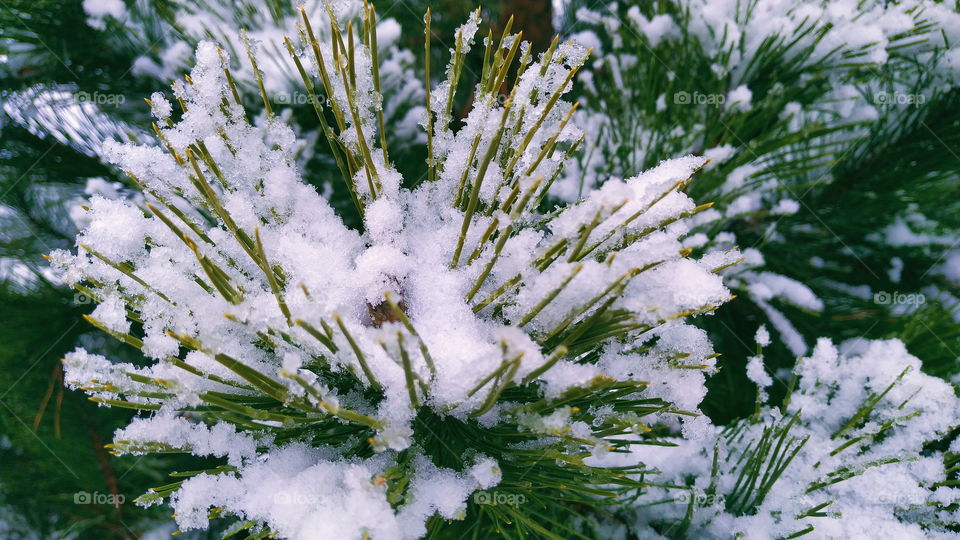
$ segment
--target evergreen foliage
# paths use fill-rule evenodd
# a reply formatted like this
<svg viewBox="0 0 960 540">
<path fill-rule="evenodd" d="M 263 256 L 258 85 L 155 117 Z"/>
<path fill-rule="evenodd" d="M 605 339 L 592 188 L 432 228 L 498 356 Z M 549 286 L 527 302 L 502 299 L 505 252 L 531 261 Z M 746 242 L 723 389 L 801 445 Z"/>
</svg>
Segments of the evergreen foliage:
<svg viewBox="0 0 960 540">
<path fill-rule="evenodd" d="M 509 13 L 534 2 L 372 2 L 340 2 L 237 1 L 7 0 L 0 5 L 0 297 L 5 315 L 0 330 L 0 498 L 1 534 L 11 537 L 128 538 L 187 529 L 185 537 L 316 537 L 371 537 L 646 538 L 850 536 L 890 530 L 903 537 L 949 537 L 958 531 L 957 377 L 960 346 L 960 88 L 960 17 L 954 4 L 927 0 L 889 2 L 561 1 L 558 42 L 526 48 Z M 434 304 L 454 278 L 436 270 L 431 249 L 467 284 L 462 295 Z M 374 251 L 342 277 L 336 252 Z M 303 483 L 324 486 L 349 502 L 321 503 Z M 410 281 L 398 274 L 397 247 L 417 262 Z M 472 354 L 468 369 L 452 360 L 454 344 Z M 593 50 L 581 68 L 569 38 Z M 324 290 L 365 290 L 350 303 Z M 469 317 L 442 310 L 464 297 Z M 171 274 L 150 256 L 169 252 Z M 146 147 L 167 151 L 166 158 L 142 158 Z M 736 298 L 706 282 L 720 277 Z"/>
</svg>

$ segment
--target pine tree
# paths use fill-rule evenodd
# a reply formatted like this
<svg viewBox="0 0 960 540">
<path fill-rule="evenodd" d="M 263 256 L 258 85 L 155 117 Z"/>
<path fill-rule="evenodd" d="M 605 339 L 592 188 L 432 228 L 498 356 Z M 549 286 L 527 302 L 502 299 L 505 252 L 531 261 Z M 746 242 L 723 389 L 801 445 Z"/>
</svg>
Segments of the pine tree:
<svg viewBox="0 0 960 540">
<path fill-rule="evenodd" d="M 755 325 L 768 322 L 778 338 L 766 356 L 770 371 L 787 370 L 816 338 L 903 338 L 929 371 L 948 378 L 957 374 L 958 282 L 945 263 L 955 256 L 958 212 L 951 195 L 957 188 L 955 151 L 960 117 L 955 70 L 957 13 L 943 4 L 923 2 L 865 3 L 850 11 L 807 3 L 749 2 L 706 10 L 702 2 L 608 3 L 586 9 L 575 1 L 567 10 L 567 33 L 596 44 L 599 51 L 583 87 L 586 104 L 583 114 L 595 137 L 581 157 L 582 170 L 570 175 L 568 194 L 589 186 L 591 170 L 601 178 L 692 151 L 714 158 L 689 193 L 697 199 L 715 202 L 714 210 L 693 232 L 706 234 L 691 247 L 698 250 L 742 246 L 746 260 L 726 271 L 727 282 L 740 297 L 705 323 L 731 368 L 711 381 L 713 392 L 705 408 L 715 420 L 727 421 L 746 413 L 753 405 L 740 389 L 746 384 L 743 367 Z M 909 238 L 891 241 L 897 231 Z"/>
<path fill-rule="evenodd" d="M 562 2 L 561 41 L 542 40 L 544 22 L 518 1 L 486 4 L 477 13 L 463 2 L 377 3 L 379 18 L 358 2 L 335 3 L 334 25 L 323 1 L 307 2 L 305 17 L 292 2 L 10 2 L 0 8 L 5 30 L 3 75 L 2 299 L 16 316 L 2 327 L 4 453 L 2 513 L 8 535 L 119 537 L 175 530 L 164 505 L 172 503 L 187 536 L 314 537 L 320 514 L 333 536 L 532 537 L 753 537 L 868 534 L 878 529 L 935 537 L 956 531 L 956 401 L 950 384 L 958 371 L 956 149 L 959 130 L 955 9 L 935 1 L 840 3 Z M 429 271 L 434 251 L 471 282 L 472 310 L 459 317 L 434 302 L 451 283 Z M 452 379 L 451 343 L 474 356 Z M 329 283 L 364 293 L 335 307 Z M 638 250 L 654 258 L 633 277 L 622 276 Z M 594 49 L 578 68 L 567 37 Z M 75 504 L 85 494 L 125 504 Z M 454 320 L 461 331 L 450 344 L 442 329 Z M 502 342 L 497 354 L 484 353 L 483 339 Z M 346 261 L 323 245 L 366 257 Z M 90 392 L 99 409 L 62 383 Z M 322 78 L 313 43 L 328 62 Z M 463 324 L 476 318 L 493 337 Z M 356 496 L 329 505 L 331 492 Z"/>
<path fill-rule="evenodd" d="M 462 128 L 452 130 L 453 97 L 480 22 L 478 10 L 459 30 L 445 80 L 431 89 L 426 117 L 428 178 L 409 186 L 392 164 L 381 115 L 374 10 L 365 6 L 359 21 L 327 7 L 327 20 L 317 23 L 301 10 L 304 43 L 286 42 L 363 225 L 362 234 L 349 229 L 295 172 L 295 137 L 264 96 L 264 114 L 251 120 L 238 96 L 226 52 L 207 42 L 197 48 L 197 65 L 174 93 L 183 117 L 174 122 L 170 100 L 156 92 L 150 98 L 159 146 L 106 144 L 105 151 L 143 190 L 146 203 L 93 197 L 77 255 L 59 249 L 49 256 L 63 280 L 99 302 L 86 321 L 157 362 L 149 364 L 117 363 L 81 348 L 67 355 L 65 381 L 104 405 L 146 412 L 117 433 L 111 448 L 118 454 L 184 453 L 227 460 L 214 467 L 173 475 L 184 479 L 153 488 L 138 501 L 149 506 L 169 498 L 182 529 L 206 528 L 213 517 L 238 518 L 227 530 L 250 530 L 254 535 L 415 537 L 512 530 L 519 534 L 594 533 L 593 519 L 571 523 L 571 511 L 588 512 L 596 496 L 615 497 L 644 488 L 638 467 L 595 467 L 583 461 L 634 444 L 623 435 L 638 434 L 655 444 L 656 434 L 645 425 L 675 425 L 685 414 L 678 384 L 696 392 L 716 358 L 703 333 L 681 322 L 687 316 L 711 312 L 729 296 L 714 272 L 732 261 L 736 253 L 693 260 L 679 245 L 682 221 L 704 210 L 678 191 L 704 162 L 692 156 L 663 164 L 628 181 L 613 180 L 578 204 L 546 213 L 537 211 L 582 134 L 568 123 L 575 108 L 561 99 L 588 52 L 574 43 L 555 44 L 537 60 L 508 26 L 498 41 L 486 40 L 480 83 Z M 259 88 L 264 88 L 254 50 L 248 51 Z M 500 91 L 513 68 L 517 80 L 507 96 Z M 648 377 L 668 386 L 648 393 Z M 686 283 L 669 283 L 676 273 L 686 276 Z M 648 363 L 639 374 L 629 363 Z"/>
<path fill-rule="evenodd" d="M 153 2 L 101 13 L 79 1 L 27 2 L 13 0 L 0 8 L 5 30 L 0 71 L 3 81 L 2 176 L 3 232 L 0 298 L 16 317 L 2 326 L 2 365 L 16 367 L 4 371 L 4 421 L 10 441 L 2 474 L 4 484 L 24 488 L 6 490 L 3 503 L 12 507 L 10 527 L 50 537 L 66 531 L 87 531 L 93 537 L 128 537 L 141 530 L 134 517 L 121 515 L 109 504 L 76 506 L 73 495 L 85 492 L 127 496 L 123 511 L 135 510 L 129 502 L 174 465 L 155 460 L 107 460 L 101 447 L 129 417 L 129 412 L 104 413 L 75 394 L 60 392 L 62 357 L 79 344 L 122 358 L 130 355 L 76 318 L 94 308 L 92 298 L 56 284 L 42 255 L 72 245 L 85 200 L 92 195 L 128 196 L 137 186 L 104 160 L 101 143 L 106 139 L 139 140 L 150 137 L 150 116 L 141 99 L 189 69 L 193 49 L 201 38 L 214 38 L 240 44 L 240 29 L 271 31 L 296 15 L 296 6 L 288 2 L 211 3 Z M 317 145 L 317 151 L 299 157 L 319 189 L 335 168 L 332 156 Z M 311 110 L 290 93 L 272 93 L 273 102 L 291 109 L 305 134 L 320 129 Z M 422 102 L 422 89 L 390 86 L 387 91 L 400 89 L 410 94 L 396 100 L 395 114 L 401 118 L 410 111 L 405 102 Z M 251 72 L 237 86 L 254 108 L 260 97 Z M 37 487 L 34 473 L 20 464 L 41 463 L 49 482 Z M 453 21 L 434 23 L 437 39 L 451 40 Z M 388 47 L 384 59 L 412 63 L 415 55 L 405 51 L 393 58 Z M 343 190 L 333 190 L 334 204 L 350 204 Z M 187 13 L 201 23 L 189 28 L 182 24 Z M 412 156 L 403 163 L 423 163 L 423 157 Z M 403 144 L 395 144 L 395 151 L 402 157 Z M 402 143 L 406 134 L 393 129 Z M 407 9 L 394 14 L 410 16 Z"/>
</svg>

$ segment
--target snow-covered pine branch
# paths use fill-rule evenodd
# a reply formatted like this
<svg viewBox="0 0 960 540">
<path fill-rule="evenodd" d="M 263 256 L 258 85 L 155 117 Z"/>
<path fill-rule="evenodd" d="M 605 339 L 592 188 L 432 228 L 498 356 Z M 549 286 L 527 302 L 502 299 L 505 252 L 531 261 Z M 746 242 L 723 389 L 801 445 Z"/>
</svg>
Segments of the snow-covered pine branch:
<svg viewBox="0 0 960 540">
<path fill-rule="evenodd" d="M 645 448 L 597 459 L 597 463 L 609 466 L 640 460 L 662 472 L 657 482 L 686 487 L 686 491 L 656 487 L 625 511 L 629 529 L 642 538 L 663 530 L 670 537 L 740 537 L 750 539 L 809 537 L 850 538 L 881 535 L 899 538 L 954 538 L 960 492 L 949 476 L 957 464 L 960 443 L 943 444 L 941 439 L 955 430 L 960 403 L 951 384 L 921 372 L 921 363 L 897 340 L 878 341 L 852 340 L 837 348 L 829 339 L 821 338 L 810 356 L 800 360 L 793 372 L 785 375 L 790 388 L 782 406 L 764 405 L 757 414 L 724 427 L 713 427 L 701 439 L 676 439 L 677 447 Z M 769 375 L 755 378 L 762 384 L 775 384 Z"/>
<path fill-rule="evenodd" d="M 58 250 L 49 256 L 65 281 L 99 301 L 88 322 L 143 353 L 144 361 L 127 365 L 79 350 L 67 356 L 65 380 L 106 405 L 142 411 L 111 445 L 114 453 L 182 452 L 223 459 L 223 466 L 189 474 L 140 498 L 145 505 L 169 498 L 181 529 L 204 528 L 214 516 L 237 517 L 237 527 L 292 538 L 416 538 L 443 521 L 466 517 L 494 528 L 507 519 L 527 532 L 544 530 L 533 516 L 567 516 L 572 506 L 643 489 L 640 462 L 622 469 L 585 465 L 582 459 L 657 440 L 649 426 L 702 430 L 707 421 L 696 414 L 716 358 L 704 332 L 683 322 L 686 317 L 710 312 L 731 296 L 715 271 L 738 259 L 736 251 L 692 259 L 682 244 L 687 219 L 710 206 L 697 206 L 682 190 L 705 161 L 694 156 L 671 160 L 628 180 L 612 179 L 577 203 L 549 210 L 543 199 L 583 136 L 570 120 L 575 106 L 561 99 L 589 52 L 573 42 L 558 43 L 536 59 L 517 33 L 485 41 L 485 65 L 465 119 L 455 120 L 451 102 L 480 21 L 477 13 L 459 30 L 445 81 L 432 88 L 423 124 L 428 130 L 428 179 L 402 178 L 383 143 L 374 12 L 365 4 L 353 20 L 328 7 L 325 18 L 302 17 L 296 39 L 286 42 L 363 223 L 363 231 L 349 229 L 323 198 L 302 181 L 293 156 L 297 136 L 264 102 L 264 114 L 250 119 L 235 88 L 225 51 L 206 41 L 196 49 L 196 68 L 174 87 L 174 103 L 160 93 L 151 96 L 156 138 L 151 145 L 107 145 L 107 154 L 143 189 L 144 205 L 94 196 L 76 254 Z M 493 488 L 526 499 L 525 507 L 468 506 L 472 491 Z M 264 88 L 253 45 L 248 54 L 258 86 Z"/>
<path fill-rule="evenodd" d="M 685 246 L 700 251 L 743 245 L 744 262 L 724 271 L 725 283 L 766 319 L 790 358 L 805 354 L 817 336 L 804 331 L 794 312 L 823 312 L 826 299 L 845 306 L 884 293 L 877 283 L 890 267 L 901 268 L 907 255 L 886 256 L 882 268 L 851 272 L 847 268 L 871 265 L 873 252 L 890 251 L 904 238 L 916 245 L 928 245 L 939 255 L 945 246 L 929 230 L 952 230 L 950 223 L 937 223 L 908 206 L 910 196 L 869 210 L 868 214 L 888 218 L 863 247 L 844 237 L 839 247 L 820 248 L 809 262 L 782 253 L 796 254 L 790 228 L 815 228 L 832 241 L 841 227 L 824 216 L 829 210 L 811 202 L 817 189 L 844 180 L 845 167 L 862 182 L 856 190 L 883 191 L 886 187 L 858 170 L 864 156 L 884 153 L 885 143 L 901 148 L 917 137 L 901 133 L 913 124 L 944 151 L 951 147 L 921 105 L 932 105 L 955 89 L 960 61 L 960 15 L 953 6 L 929 0 L 876 1 L 756 1 L 672 0 L 665 2 L 570 2 L 570 36 L 597 49 L 580 80 L 584 104 L 575 119 L 588 134 L 584 147 L 554 186 L 553 195 L 570 200 L 611 176 L 623 176 L 670 157 L 692 153 L 712 159 L 689 192 L 716 205 L 693 220 Z M 955 290 L 930 287 L 922 293 L 955 306 Z M 809 278 L 834 267 L 844 269 L 819 282 Z M 898 277 L 882 287 L 905 290 Z M 935 176 L 952 177 L 952 161 Z M 898 193 L 913 193 L 897 181 Z M 836 260 L 847 251 L 852 262 Z M 916 189 L 940 191 L 932 185 Z"/>
</svg>

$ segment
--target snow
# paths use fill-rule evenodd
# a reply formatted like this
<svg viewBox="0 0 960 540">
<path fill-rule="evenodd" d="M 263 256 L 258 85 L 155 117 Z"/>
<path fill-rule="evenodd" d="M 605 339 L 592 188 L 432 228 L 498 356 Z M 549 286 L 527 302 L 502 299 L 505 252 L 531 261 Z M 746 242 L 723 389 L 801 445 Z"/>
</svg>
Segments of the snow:
<svg viewBox="0 0 960 540">
<path fill-rule="evenodd" d="M 110 17 L 119 21 L 125 18 L 126 10 L 123 0 L 83 0 L 82 6 L 84 11 L 88 16 L 87 22 L 92 27 L 101 30 L 106 28 L 105 17 Z"/>
<path fill-rule="evenodd" d="M 288 124 L 289 112 L 250 118 L 233 101 L 222 69 L 232 59 L 209 42 L 198 43 L 190 79 L 173 88 L 187 110 L 177 119 L 167 94 L 151 94 L 151 112 L 169 146 L 144 135 L 145 144 L 98 143 L 94 151 L 144 184 L 146 193 L 135 197 L 100 179 L 89 179 L 77 251 L 55 250 L 50 259 L 65 284 L 93 287 L 99 301 L 90 318 L 113 334 L 135 334 L 145 359 L 128 364 L 78 349 L 64 358 L 65 380 L 105 404 L 117 399 L 145 409 L 115 435 L 115 452 L 138 455 L 168 449 L 221 460 L 233 469 L 190 476 L 169 500 L 181 530 L 208 528 L 211 508 L 261 523 L 282 538 L 420 538 L 430 518 L 465 519 L 471 494 L 500 485 L 505 473 L 497 459 L 468 452 L 460 470 L 437 467 L 420 444 L 414 425 L 423 411 L 461 421 L 475 415 L 483 428 L 518 429 L 545 447 L 566 434 L 580 439 L 565 449 L 599 466 L 644 465 L 659 472 L 636 504 L 623 508 L 637 537 L 655 537 L 649 523 L 681 522 L 688 506 L 661 503 L 677 494 L 660 486 L 693 482 L 690 494 L 706 495 L 715 451 L 723 453 L 715 483 L 721 495 L 734 489 L 741 468 L 735 456 L 794 413 L 799 418 L 791 433 L 805 442 L 794 463 L 758 506 L 745 514 L 728 511 L 721 501 L 694 505 L 688 532 L 693 536 L 763 538 L 790 536 L 812 522 L 822 537 L 924 536 L 939 533 L 957 489 L 935 484 L 945 478 L 942 451 L 924 446 L 952 428 L 960 406 L 950 385 L 923 372 L 900 341 L 820 342 L 794 369 L 799 382 L 785 410 L 767 402 L 769 388 L 784 377 L 768 371 L 762 352 L 776 338 L 797 356 L 808 354 L 808 340 L 778 308 L 783 302 L 818 313 L 825 305 L 803 282 L 765 270 L 764 253 L 749 247 L 740 266 L 719 272 L 740 259 L 736 234 L 721 230 L 724 219 L 796 213 L 800 206 L 759 163 L 741 162 L 745 145 L 711 144 L 694 136 L 680 153 L 651 169 L 573 186 L 569 178 L 595 171 L 596 161 L 579 167 L 549 146 L 604 132 L 602 118 L 578 112 L 567 125 L 569 76 L 587 62 L 587 47 L 604 56 L 596 62 L 622 87 L 639 57 L 621 50 L 620 24 L 640 32 L 651 48 L 684 37 L 672 16 L 646 17 L 633 5 L 624 21 L 580 8 L 575 17 L 594 26 L 561 43 L 552 62 L 520 70 L 512 99 L 474 88 L 467 117 L 453 121 L 448 94 L 455 81 L 453 60 L 423 107 L 423 88 L 412 53 L 399 49 L 400 26 L 390 18 L 376 25 L 384 93 L 373 90 L 371 50 L 356 47 L 356 89 L 335 76 L 330 104 L 350 112 L 338 140 L 358 165 L 352 178 L 363 215 L 362 230 L 348 228 L 323 196 L 303 181 L 299 150 L 310 144 Z M 791 35 L 805 19 L 834 23 L 823 44 L 865 48 L 864 61 L 885 64 L 890 38 L 914 26 L 908 3 L 887 8 L 869 2 L 862 17 L 847 3 L 763 1 L 745 24 L 734 1 L 685 0 L 693 15 L 692 36 L 711 54 L 732 50 L 732 63 L 714 67 L 731 85 L 721 94 L 728 112 L 750 113 L 763 99 L 740 80 L 752 54 L 768 35 Z M 724 430 L 701 413 L 707 381 L 720 367 L 706 332 L 690 323 L 730 299 L 732 286 L 744 291 L 767 317 L 754 336 L 758 354 L 746 359 L 746 377 L 756 385 L 762 410 Z M 677 447 L 636 444 L 620 453 L 569 405 L 541 413 L 521 411 L 496 393 L 511 385 L 528 385 L 547 402 L 605 379 L 646 385 L 642 397 L 667 401 L 672 409 L 639 419 L 608 405 L 597 417 L 667 429 Z M 220 394 L 248 400 L 262 395 L 266 385 L 288 409 L 313 422 L 362 428 L 349 443 L 334 445 L 290 433 L 288 420 L 252 417 L 246 424 L 212 420 L 193 412 Z M 427 118 L 431 119 L 437 182 L 405 180 L 381 152 L 377 110 L 387 115 L 392 137 L 423 145 Z M 858 87 L 837 84 L 822 100 L 823 115 L 786 102 L 782 113 L 794 131 L 835 114 L 848 119 L 875 119 L 876 109 L 856 102 Z M 605 312 L 624 314 L 631 330 L 602 339 L 586 353 L 545 345 L 569 328 Z M 924 216 L 906 213 L 876 235 L 895 245 L 953 244 Z M 272 58 L 280 35 L 299 35 L 296 17 L 251 26 L 249 37 L 258 58 Z M 182 41 L 136 61 L 134 71 L 172 79 L 189 48 Z M 724 170 L 715 193 L 725 202 L 706 211 L 683 188 L 701 169 Z M 260 62 L 271 98 L 295 91 L 289 58 Z M 92 26 L 126 18 L 123 3 L 84 1 Z M 388 499 L 389 473 L 401 467 L 409 485 L 402 501 Z M 461 51 L 470 51 L 481 23 L 477 11 L 459 30 Z M 182 21 L 187 35 L 202 36 L 213 14 L 201 12 Z M 546 216 L 536 210 L 547 191 L 569 202 Z M 861 473 L 845 481 L 811 489 L 816 483 L 849 466 Z M 957 281 L 959 258 L 954 249 L 937 271 Z M 823 501 L 834 501 L 826 516 L 814 519 L 795 516 Z M 861 423 L 845 427 L 865 402 L 883 395 Z M 317 25 L 322 54 L 331 59 L 330 29 Z M 246 66 L 233 72 L 242 86 L 252 86 L 254 71 Z M 341 20 L 357 12 L 357 1 L 334 5 Z M 833 287 L 869 299 L 871 290 L 836 282 Z M 947 9 L 930 9 L 945 26 L 958 18 Z M 898 282 L 905 263 L 893 257 L 888 275 Z M 225 50 L 243 50 L 239 36 L 225 34 Z M 647 144 L 630 150 L 630 162 L 642 162 Z M 53 98 L 57 89 L 37 88 L 24 94 Z M 323 21 L 319 2 L 307 2 L 306 12 Z M 668 111 L 668 95 L 657 96 L 656 112 Z M 318 68 L 304 49 L 297 50 L 312 73 Z M 610 36 L 610 50 L 602 51 L 599 35 Z M 234 358 L 259 376 L 231 367 Z M 679 126 L 670 136 L 689 137 Z"/>
<path fill-rule="evenodd" d="M 602 55 L 603 51 L 602 43 L 594 31 L 586 30 L 575 33 L 570 36 L 571 40 L 579 44 L 592 50 L 595 55 L 600 56 Z"/>
<path fill-rule="evenodd" d="M 726 101 L 732 110 L 747 111 L 751 108 L 751 103 L 753 95 L 752 93 L 746 85 L 740 85 L 729 92 L 726 97 Z"/>
<path fill-rule="evenodd" d="M 895 283 L 899 283 L 901 280 L 902 274 L 904 267 L 904 261 L 899 257 L 893 257 L 890 262 L 890 267 L 887 273 L 889 278 L 891 282 Z"/>
<path fill-rule="evenodd" d="M 101 322 L 110 330 L 121 333 L 127 333 L 130 328 L 130 322 L 128 321 L 124 302 L 118 295 L 111 295 L 102 300 L 97 306 L 91 315 L 95 319 Z"/>
<path fill-rule="evenodd" d="M 165 120 L 169 118 L 172 112 L 172 106 L 163 94 L 159 92 L 156 92 L 151 95 L 151 112 L 156 119 L 161 120 Z"/>
<path fill-rule="evenodd" d="M 711 181 L 692 186 L 701 202 L 714 201 L 714 208 L 692 218 L 686 246 L 710 253 L 749 242 L 729 232 L 751 228 L 749 244 L 760 238 L 756 247 L 743 251 L 746 260 L 722 271 L 726 285 L 742 298 L 746 296 L 763 312 L 770 330 L 796 354 L 804 354 L 811 336 L 808 329 L 801 331 L 777 305 L 781 299 L 814 312 L 823 306 L 804 286 L 769 277 L 761 252 L 782 241 L 781 231 L 791 220 L 779 217 L 819 211 L 801 208 L 801 197 L 812 185 L 832 182 L 834 172 L 824 165 L 780 177 L 781 166 L 822 152 L 823 163 L 856 154 L 853 142 L 869 135 L 890 112 L 868 96 L 894 92 L 930 100 L 930 92 L 955 86 L 960 32 L 960 14 L 944 4 L 922 0 L 897 2 L 809 1 L 766 0 L 746 3 L 732 0 L 680 0 L 664 6 L 657 4 L 606 6 L 577 9 L 575 31 L 604 35 L 603 57 L 591 64 L 584 105 L 576 114 L 587 135 L 582 156 L 565 169 L 550 193 L 571 202 L 611 176 L 630 176 L 633 167 L 672 155 L 698 154 L 712 159 L 704 168 Z M 956 240 L 940 225 L 908 208 L 898 215 L 890 216 L 888 225 L 868 235 L 867 241 L 894 247 L 913 246 L 942 251 Z M 677 86 L 668 54 L 694 52 L 711 70 L 691 88 Z M 770 139 L 824 128 L 832 132 L 822 137 L 805 137 L 802 144 L 772 149 Z M 798 75 L 795 83 L 767 81 L 760 66 L 776 64 Z M 771 128 L 749 136 L 739 128 L 748 119 L 766 118 Z M 818 95 L 799 94 L 797 88 L 810 89 L 814 80 L 825 82 Z M 905 270 L 893 261 L 884 270 L 896 281 Z M 889 89 L 882 80 L 881 73 L 897 73 Z M 863 287 L 855 279 L 847 290 L 862 295 Z M 678 90 L 684 90 L 691 99 L 678 104 Z M 661 61 L 637 62 L 637 56 L 652 57 Z M 949 271 L 950 265 L 937 266 L 937 273 Z M 667 79 L 654 85 L 634 82 Z M 771 52 L 771 43 L 781 43 L 776 54 Z M 644 95 L 649 91 L 666 93 L 654 96 Z"/>
<path fill-rule="evenodd" d="M 101 155 L 105 140 L 129 140 L 130 136 L 140 137 L 146 134 L 145 130 L 129 126 L 101 112 L 100 106 L 122 105 L 126 98 L 122 95 L 94 93 L 79 91 L 74 86 L 37 84 L 23 90 L 6 93 L 2 103 L 3 112 L 14 122 L 41 138 L 51 137 L 61 144 L 66 145 L 95 158 Z"/>
<path fill-rule="evenodd" d="M 956 239 L 947 235 L 939 235 L 928 231 L 932 229 L 936 229 L 936 225 L 923 215 L 913 213 L 902 216 L 898 216 L 878 235 L 886 243 L 892 246 L 899 247 L 905 246 L 942 245 L 952 246 Z"/>
<path fill-rule="evenodd" d="M 395 45 L 401 35 L 402 28 L 396 20 L 391 18 L 392 19 L 385 19 L 377 23 L 377 43 L 378 47 L 385 50 Z"/>
<path fill-rule="evenodd" d="M 956 282 L 960 282 L 960 250 L 952 250 L 946 255 L 945 260 L 941 268 L 943 275 L 949 279 Z"/>
<path fill-rule="evenodd" d="M 735 534 L 748 538 L 768 538 L 788 535 L 812 525 L 816 537 L 873 537 L 891 535 L 904 538 L 946 538 L 952 535 L 941 523 L 952 520 L 949 506 L 960 494 L 958 488 L 934 485 L 945 478 L 942 450 L 920 453 L 925 443 L 951 430 L 960 402 L 948 383 L 920 372 L 920 362 L 898 340 L 849 342 L 838 349 L 829 340 L 821 339 L 810 356 L 800 360 L 794 371 L 800 380 L 783 415 L 778 407 L 764 406 L 757 423 L 747 418 L 724 431 L 714 428 L 703 438 L 674 439 L 678 448 L 637 447 L 631 455 L 610 455 L 597 463 L 625 463 L 641 458 L 646 466 L 660 470 L 657 482 L 682 484 L 693 478 L 693 492 L 702 494 L 713 484 L 717 495 L 696 500 L 688 534 L 698 537 L 726 537 Z M 736 458 L 750 445 L 756 445 L 763 429 L 782 424 L 795 413 L 799 419 L 790 432 L 795 441 L 805 441 L 789 466 L 753 512 L 740 516 L 725 509 L 743 466 Z M 680 523 L 687 510 L 687 503 L 676 503 L 677 491 L 654 488 L 632 510 L 634 530 L 640 534 L 653 533 L 650 522 Z M 844 428 L 869 397 L 883 395 L 862 421 L 851 428 Z M 762 374 L 762 358 L 753 357 L 748 368 L 763 386 L 770 379 Z M 820 483 L 848 467 L 860 472 L 847 479 L 825 485 Z M 820 517 L 798 517 L 811 507 L 832 501 Z M 715 447 L 720 454 L 718 476 L 711 478 Z M 666 504 L 644 504 L 667 499 Z M 890 420 L 890 429 L 880 427 Z"/>
<path fill-rule="evenodd" d="M 147 367 L 117 362 L 79 350 L 67 356 L 68 382 L 107 403 L 118 399 L 151 411 L 117 432 L 115 452 L 140 454 L 158 446 L 224 459 L 236 470 L 189 477 L 170 499 L 180 529 L 206 528 L 210 508 L 261 522 L 281 536 L 293 538 L 337 537 L 418 538 L 430 517 L 462 518 L 471 492 L 496 486 L 503 476 L 496 460 L 476 455 L 463 473 L 434 466 L 417 445 L 413 423 L 421 407 L 462 420 L 474 415 L 488 427 L 515 422 L 545 440 L 569 429 L 595 455 L 607 454 L 610 444 L 567 411 L 520 418 L 496 396 L 507 385 L 532 384 L 547 400 L 607 376 L 626 381 L 656 381 L 648 392 L 694 414 L 706 393 L 705 378 L 717 368 L 707 334 L 684 321 L 693 314 L 707 314 L 732 296 L 714 269 L 735 260 L 736 251 L 694 259 L 681 251 L 691 215 L 703 209 L 680 189 L 706 161 L 693 155 L 670 160 L 625 180 L 615 179 L 550 216 L 536 211 L 550 179 L 567 158 L 549 145 L 574 143 L 583 133 L 566 119 L 573 105 L 563 99 L 574 71 L 588 59 L 585 46 L 562 42 L 550 63 L 530 63 L 520 74 L 510 103 L 491 92 L 479 92 L 462 126 L 455 129 L 445 101 L 455 75 L 452 64 L 429 103 L 438 180 L 410 187 L 381 153 L 375 112 L 384 99 L 373 87 L 370 51 L 357 46 L 355 90 L 335 75 L 332 103 L 349 114 L 339 138 L 359 165 L 353 177 L 364 220 L 362 232 L 347 228 L 328 202 L 302 180 L 295 154 L 301 143 L 282 115 L 250 119 L 233 101 L 223 68 L 230 55 L 209 42 L 200 42 L 188 81 L 173 86 L 186 111 L 175 119 L 169 98 L 158 92 L 149 99 L 163 139 L 144 144 L 105 143 L 102 155 L 144 185 L 143 199 L 92 195 L 76 253 L 57 250 L 50 257 L 65 283 L 89 285 L 102 300 L 91 318 L 115 335 L 136 332 Z M 371 458 L 346 457 L 343 448 L 315 447 L 303 440 L 276 442 L 273 435 L 287 427 L 283 414 L 252 414 L 249 423 L 207 422 L 188 412 L 197 405 L 267 393 L 310 422 L 355 422 L 370 432 Z M 568 331 L 607 309 L 629 315 L 633 328 L 594 345 L 603 358 L 589 364 L 547 343 L 550 335 L 578 337 Z M 400 463 L 401 452 L 413 457 L 409 489 L 402 504 L 388 504 L 381 474 Z M 662 411 L 648 418 L 694 434 L 704 432 L 703 420 Z M 480 23 L 476 12 L 461 29 L 461 51 L 469 50 Z M 400 85 L 407 68 L 399 64 L 383 70 Z M 255 54 L 262 55 L 267 36 L 250 31 Z M 382 22 L 384 48 L 396 37 L 396 27 Z M 325 378 L 331 373 L 353 386 L 348 392 Z M 457 200 L 460 183 L 473 213 L 464 210 Z M 696 369 L 676 369 L 677 358 Z"/>
<path fill-rule="evenodd" d="M 627 16 L 630 20 L 646 37 L 649 42 L 651 47 L 655 47 L 666 37 L 675 38 L 680 36 L 680 29 L 670 15 L 660 14 L 648 19 L 641 13 L 638 6 L 631 6 L 627 12 Z"/>
<path fill-rule="evenodd" d="M 770 213 L 774 215 L 791 215 L 799 211 L 800 205 L 796 200 L 786 198 L 779 201 L 770 209 Z"/>
<path fill-rule="evenodd" d="M 768 346 L 771 342 L 769 333 L 765 326 L 761 325 L 758 329 L 755 335 L 755 339 L 756 343 L 762 347 Z"/>
<path fill-rule="evenodd" d="M 766 371 L 761 357 L 753 356 L 748 359 L 746 376 L 760 388 L 769 387 L 774 381 Z"/>
<path fill-rule="evenodd" d="M 709 160 L 710 160 L 706 167 L 713 168 L 726 161 L 735 154 L 736 148 L 730 144 L 726 144 L 721 146 L 711 148 L 704 151 L 703 156 Z"/>
<path fill-rule="evenodd" d="M 823 308 L 823 301 L 816 297 L 810 288 L 796 280 L 788 277 L 770 272 L 762 272 L 754 275 L 750 286 L 751 295 L 758 299 L 767 300 L 777 297 L 785 300 L 799 307 L 820 312 Z"/>
</svg>

